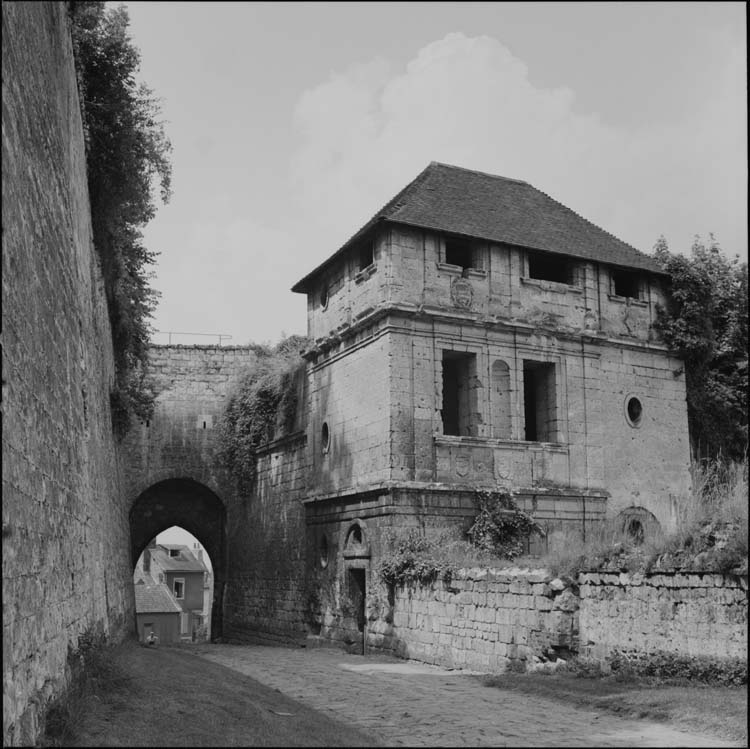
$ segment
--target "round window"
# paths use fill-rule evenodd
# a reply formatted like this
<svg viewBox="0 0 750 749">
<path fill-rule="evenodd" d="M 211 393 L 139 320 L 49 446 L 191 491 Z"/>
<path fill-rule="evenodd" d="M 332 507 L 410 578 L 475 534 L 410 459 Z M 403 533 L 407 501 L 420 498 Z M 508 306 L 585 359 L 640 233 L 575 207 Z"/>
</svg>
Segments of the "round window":
<svg viewBox="0 0 750 749">
<path fill-rule="evenodd" d="M 330 435 L 329 428 L 327 422 L 324 422 L 322 426 L 321 433 L 322 452 L 326 453 L 329 451 L 330 445 Z"/>
<path fill-rule="evenodd" d="M 629 396 L 626 400 L 625 408 L 626 410 L 626 418 L 629 424 L 634 427 L 638 427 L 641 425 L 643 410 L 642 402 L 636 396 Z"/>
<path fill-rule="evenodd" d="M 322 308 L 325 309 L 327 306 L 329 298 L 328 293 L 328 289 L 327 285 L 324 285 L 321 290 L 320 295 L 320 303 Z"/>
<path fill-rule="evenodd" d="M 321 535 L 319 547 L 319 557 L 320 565 L 323 569 L 327 567 L 329 562 L 329 546 L 327 537 L 325 533 Z"/>
</svg>

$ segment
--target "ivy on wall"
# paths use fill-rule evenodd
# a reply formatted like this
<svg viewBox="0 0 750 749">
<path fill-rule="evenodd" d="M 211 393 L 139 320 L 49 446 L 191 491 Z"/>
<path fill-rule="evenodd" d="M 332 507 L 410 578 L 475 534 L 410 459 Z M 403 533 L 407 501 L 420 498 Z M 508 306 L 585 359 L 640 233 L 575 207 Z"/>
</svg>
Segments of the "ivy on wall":
<svg viewBox="0 0 750 749">
<path fill-rule="evenodd" d="M 114 429 L 120 437 L 126 432 L 133 417 L 148 419 L 153 409 L 154 396 L 145 379 L 150 333 L 150 322 L 159 294 L 149 285 L 152 274 L 149 269 L 158 254 L 145 247 L 141 230 L 155 215 L 155 183 L 159 182 L 161 199 L 166 203 L 170 196 L 171 170 L 171 145 L 159 120 L 160 106 L 152 91 L 134 80 L 140 65 L 140 54 L 128 34 L 129 17 L 125 6 L 105 8 L 105 2 L 73 2 L 69 4 L 74 54 L 83 121 L 94 246 L 101 263 L 114 348 L 116 381 L 111 400 Z"/>
<path fill-rule="evenodd" d="M 228 399 L 227 405 L 218 426 L 219 457 L 234 478 L 241 493 L 248 494 L 252 491 L 256 473 L 255 451 L 265 443 L 288 434 L 293 430 L 299 405 L 299 387 L 305 368 L 305 362 L 301 354 L 307 343 L 307 339 L 300 336 L 288 336 L 275 347 L 255 346 L 257 359 L 240 378 Z"/>
</svg>

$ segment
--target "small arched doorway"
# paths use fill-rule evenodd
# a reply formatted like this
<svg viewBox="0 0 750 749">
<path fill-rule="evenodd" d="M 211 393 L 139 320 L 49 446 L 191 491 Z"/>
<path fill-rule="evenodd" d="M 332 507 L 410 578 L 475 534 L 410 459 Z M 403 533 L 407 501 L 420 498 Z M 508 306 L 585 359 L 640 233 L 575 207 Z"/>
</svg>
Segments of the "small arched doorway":
<svg viewBox="0 0 750 749">
<path fill-rule="evenodd" d="M 226 577 L 226 512 L 224 504 L 213 491 L 200 482 L 185 478 L 175 478 L 158 482 L 142 492 L 134 502 L 130 512 L 131 559 L 134 570 L 139 558 L 152 540 L 160 533 L 174 526 L 179 526 L 197 539 L 210 557 L 213 569 L 213 600 L 211 606 L 211 640 L 222 637 L 223 625 L 222 599 Z"/>
</svg>

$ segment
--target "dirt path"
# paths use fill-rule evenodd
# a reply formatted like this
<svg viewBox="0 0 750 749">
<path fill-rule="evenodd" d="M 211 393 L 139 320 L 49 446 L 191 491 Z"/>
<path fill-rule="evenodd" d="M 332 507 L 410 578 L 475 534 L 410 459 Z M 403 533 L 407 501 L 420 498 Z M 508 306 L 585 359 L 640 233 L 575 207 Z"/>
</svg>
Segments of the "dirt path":
<svg viewBox="0 0 750 749">
<path fill-rule="evenodd" d="M 213 644 L 197 646 L 192 652 L 204 659 L 226 666 L 348 725 L 362 729 L 374 744 L 378 740 L 389 746 L 492 746 L 731 747 L 739 744 L 676 730 L 664 724 L 642 720 L 630 720 L 602 712 L 572 707 L 556 701 L 512 691 L 485 687 L 478 678 L 458 672 L 380 657 L 354 656 L 335 650 Z"/>
</svg>

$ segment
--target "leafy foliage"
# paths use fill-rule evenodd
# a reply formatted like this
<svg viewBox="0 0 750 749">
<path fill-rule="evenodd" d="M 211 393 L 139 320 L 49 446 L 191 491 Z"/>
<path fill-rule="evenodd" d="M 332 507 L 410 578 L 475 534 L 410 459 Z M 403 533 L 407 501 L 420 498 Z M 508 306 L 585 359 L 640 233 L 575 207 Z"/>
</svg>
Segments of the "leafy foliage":
<svg viewBox="0 0 750 749">
<path fill-rule="evenodd" d="M 524 553 L 529 536 L 533 533 L 544 535 L 542 528 L 526 513 L 521 510 L 509 493 L 500 491 L 477 490 L 476 495 L 479 511 L 467 534 L 472 544 L 481 549 L 494 554 L 500 558 L 513 559 Z"/>
<path fill-rule="evenodd" d="M 255 452 L 262 444 L 289 433 L 293 428 L 298 406 L 298 384 L 305 365 L 300 353 L 307 342 L 306 338 L 299 336 L 291 336 L 284 339 L 273 349 L 266 346 L 255 346 L 257 360 L 241 377 L 229 399 L 218 429 L 220 459 L 233 475 L 241 492 L 251 492 L 255 477 Z"/>
<path fill-rule="evenodd" d="M 607 659 L 607 664 L 613 673 L 626 677 L 635 676 L 652 677 L 664 680 L 687 680 L 709 684 L 719 684 L 729 686 L 739 686 L 747 684 L 747 661 L 743 660 L 705 656 L 689 656 L 663 651 L 645 653 L 636 651 L 614 650 Z"/>
<path fill-rule="evenodd" d="M 146 387 L 142 376 L 147 360 L 150 330 L 149 325 L 159 294 L 149 286 L 152 273 L 147 268 L 154 263 L 157 254 L 144 246 L 141 228 L 155 216 L 154 182 L 159 180 L 163 202 L 170 197 L 171 165 L 169 160 L 171 145 L 158 118 L 160 110 L 159 102 L 148 87 L 134 81 L 140 65 L 140 54 L 128 34 L 129 17 L 124 5 L 106 10 L 104 2 L 77 2 L 70 4 L 73 42 L 83 117 L 94 245 L 101 262 L 113 339 L 116 369 L 116 385 L 112 395 L 113 421 L 118 434 L 126 432 L 131 416 L 148 419 L 153 409 L 153 393 Z"/>
<path fill-rule="evenodd" d="M 689 429 L 694 453 L 699 458 L 714 458 L 720 455 L 737 461 L 747 453 L 748 426 L 746 402 L 748 381 L 748 280 L 747 263 L 727 259 L 711 234 L 708 246 L 698 237 L 694 241 L 690 258 L 670 253 L 663 237 L 655 245 L 655 256 L 671 279 L 666 309 L 659 309 L 656 326 L 669 347 L 685 359 Z"/>
<path fill-rule="evenodd" d="M 403 534 L 390 536 L 387 540 L 388 551 L 384 553 L 378 567 L 378 574 L 385 583 L 392 586 L 416 583 L 429 584 L 437 580 L 449 582 L 456 570 L 455 566 L 448 561 L 443 553 L 445 538 L 441 536 L 435 538 L 427 537 L 419 528 L 410 528 Z"/>
</svg>

